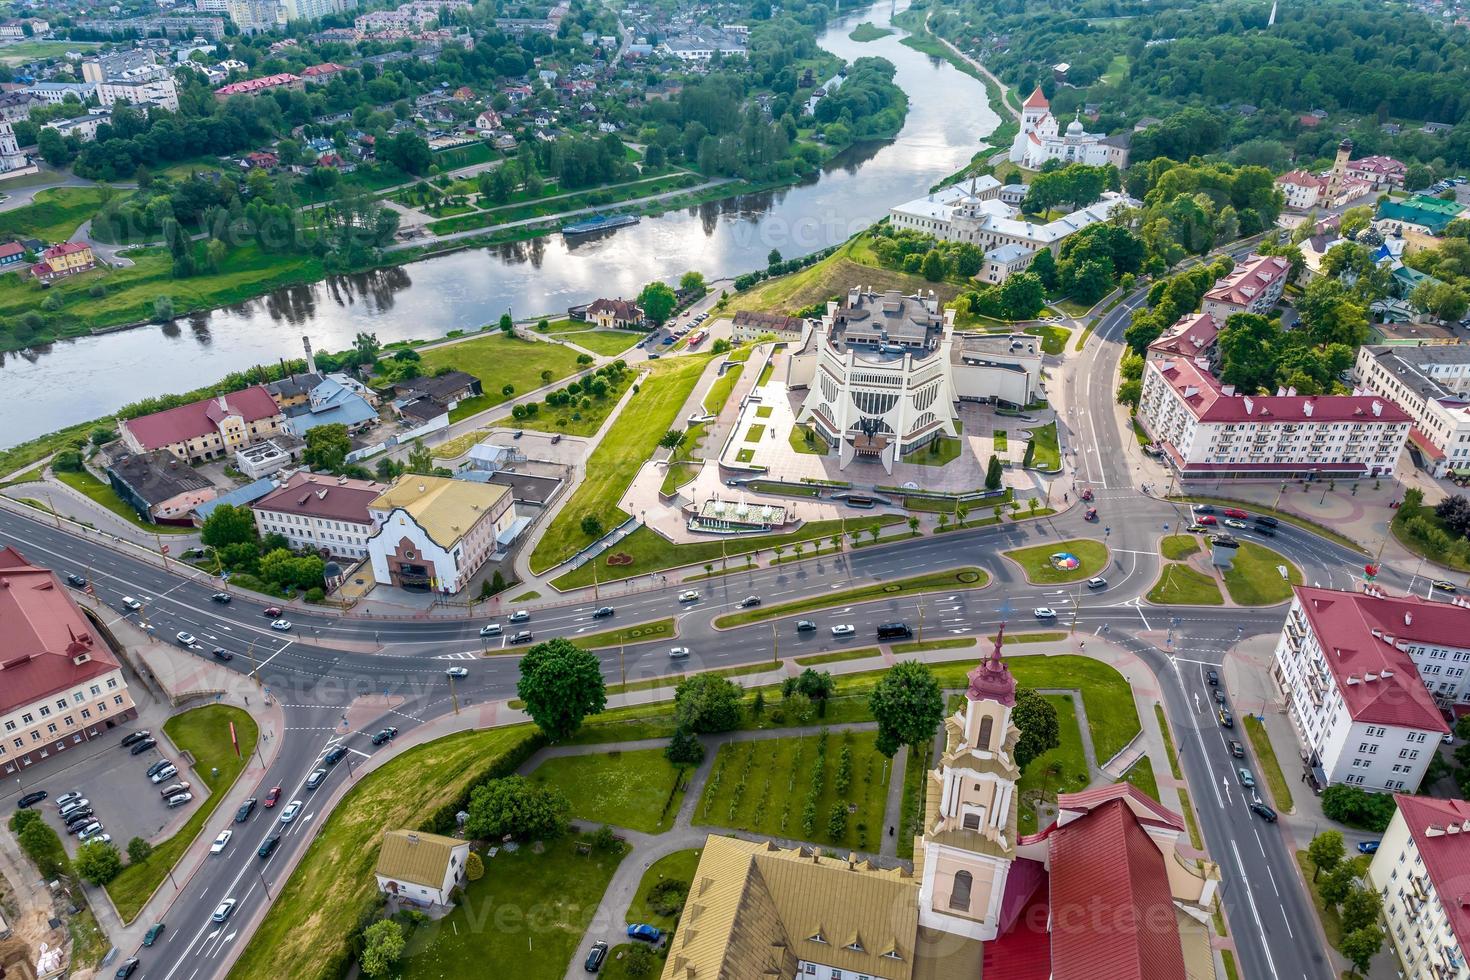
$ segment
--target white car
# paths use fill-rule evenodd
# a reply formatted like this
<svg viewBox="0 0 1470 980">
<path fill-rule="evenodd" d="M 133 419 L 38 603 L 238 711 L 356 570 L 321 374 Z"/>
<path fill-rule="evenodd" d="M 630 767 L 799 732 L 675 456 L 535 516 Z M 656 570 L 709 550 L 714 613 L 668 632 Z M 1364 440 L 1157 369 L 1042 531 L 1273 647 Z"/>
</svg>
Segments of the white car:
<svg viewBox="0 0 1470 980">
<path fill-rule="evenodd" d="M 212 920 L 217 923 L 222 923 L 228 919 L 238 901 L 233 898 L 227 898 L 216 907 L 212 915 Z"/>
<path fill-rule="evenodd" d="M 63 818 L 76 811 L 90 805 L 88 799 L 84 798 L 75 798 L 70 801 L 59 808 L 59 814 Z"/>
<path fill-rule="evenodd" d="M 464 678 L 468 676 L 468 672 L 467 668 L 457 666 L 448 668 L 445 671 L 446 676 L 454 678 Z"/>
<path fill-rule="evenodd" d="M 191 793 L 187 792 L 181 792 L 167 798 L 166 803 L 169 808 L 176 808 L 187 804 L 192 801 L 193 797 Z"/>
<path fill-rule="evenodd" d="M 215 854 L 221 853 L 228 844 L 232 837 L 232 830 L 227 829 L 221 832 L 214 841 L 211 846 L 210 853 Z"/>
<path fill-rule="evenodd" d="M 63 808 L 73 802 L 83 799 L 83 795 L 81 791 L 71 791 L 56 798 L 55 803 L 59 808 Z"/>
<path fill-rule="evenodd" d="M 854 624 L 840 624 L 831 627 L 831 635 L 835 637 L 844 637 L 854 635 L 856 631 Z"/>
<path fill-rule="evenodd" d="M 484 637 L 499 636 L 502 632 L 502 628 L 500 624 L 496 623 L 492 623 L 484 626 L 479 630 L 479 636 Z"/>
<path fill-rule="evenodd" d="M 303 805 L 301 801 L 297 800 L 289 803 L 280 815 L 279 821 L 283 824 L 288 824 L 294 820 L 297 814 Z"/>
<path fill-rule="evenodd" d="M 1038 607 L 1034 609 L 1034 617 L 1042 620 L 1053 619 L 1057 617 L 1056 611 L 1048 607 Z"/>
<path fill-rule="evenodd" d="M 176 767 L 171 764 L 156 772 L 150 779 L 156 785 L 174 777 L 177 773 Z"/>
<path fill-rule="evenodd" d="M 1229 527 L 1239 529 L 1247 529 L 1247 524 L 1243 521 L 1232 518 L 1227 518 L 1222 522 Z"/>
<path fill-rule="evenodd" d="M 271 629 L 278 631 L 288 631 L 292 629 L 292 624 L 288 621 L 284 619 L 279 619 L 271 622 Z"/>
<path fill-rule="evenodd" d="M 182 631 L 176 634 L 176 641 L 182 646 L 187 647 L 191 647 L 197 642 L 195 637 L 190 633 Z"/>
<path fill-rule="evenodd" d="M 668 657 L 676 659 L 688 658 L 690 654 L 689 648 L 681 646 L 677 646 L 670 649 Z"/>
<path fill-rule="evenodd" d="M 137 600 L 129 596 L 124 596 L 121 601 L 122 605 L 127 609 L 131 611 L 136 611 L 142 609 L 142 604 Z"/>
<path fill-rule="evenodd" d="M 687 590 L 679 594 L 678 601 L 682 603 L 693 602 L 699 601 L 701 597 L 701 593 L 697 590 Z"/>
</svg>

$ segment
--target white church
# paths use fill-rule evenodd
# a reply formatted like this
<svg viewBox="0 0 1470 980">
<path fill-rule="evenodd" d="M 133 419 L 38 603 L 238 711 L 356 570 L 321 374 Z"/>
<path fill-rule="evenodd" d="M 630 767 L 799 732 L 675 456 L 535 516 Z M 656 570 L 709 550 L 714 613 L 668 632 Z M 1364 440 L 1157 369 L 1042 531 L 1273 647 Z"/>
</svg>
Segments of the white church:
<svg viewBox="0 0 1470 980">
<path fill-rule="evenodd" d="M 1128 166 L 1131 135 L 1127 132 L 1114 136 L 1086 133 L 1079 117 L 1069 123 L 1063 136 L 1057 119 L 1051 114 L 1049 103 L 1038 86 L 1023 105 L 1020 131 L 1013 142 L 1009 155 L 1010 161 L 1028 170 L 1038 170 L 1049 160 L 1059 160 L 1064 164 L 1079 163 L 1092 166 L 1112 165 L 1121 170 Z"/>
</svg>

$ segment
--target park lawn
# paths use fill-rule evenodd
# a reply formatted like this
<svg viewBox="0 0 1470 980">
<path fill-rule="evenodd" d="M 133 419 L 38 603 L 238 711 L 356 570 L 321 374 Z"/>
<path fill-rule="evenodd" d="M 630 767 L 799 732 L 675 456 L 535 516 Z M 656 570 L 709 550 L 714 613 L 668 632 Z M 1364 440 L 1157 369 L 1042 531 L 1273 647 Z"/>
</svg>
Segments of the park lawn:
<svg viewBox="0 0 1470 980">
<path fill-rule="evenodd" d="M 798 453 L 826 456 L 830 450 L 830 447 L 824 436 L 809 425 L 793 425 L 789 434 L 789 443 L 792 449 Z M 806 441 L 809 435 L 812 441 Z"/>
<path fill-rule="evenodd" d="M 1197 536 L 1189 534 L 1174 534 L 1163 538 L 1160 544 L 1160 554 L 1165 558 L 1171 560 L 1181 560 L 1200 552 L 1200 545 Z"/>
<path fill-rule="evenodd" d="M 740 449 L 736 455 L 736 461 L 740 463 L 749 463 L 753 461 L 754 457 L 754 449 Z"/>
<path fill-rule="evenodd" d="M 718 617 L 713 623 L 717 628 L 724 629 L 786 616 L 811 610 L 938 591 L 962 590 L 983 588 L 988 582 L 989 575 L 978 567 L 964 567 L 946 571 L 870 584 L 857 588 L 830 592 L 800 600 L 748 609 Z"/>
<path fill-rule="evenodd" d="M 1292 597 L 1291 586 L 1303 584 L 1303 577 L 1300 569 L 1277 552 L 1252 542 L 1242 541 L 1236 555 L 1232 569 L 1224 572 L 1225 584 L 1233 602 L 1245 606 L 1271 605 L 1287 601 Z M 1276 566 L 1286 566 L 1288 578 L 1282 578 Z"/>
<path fill-rule="evenodd" d="M 772 406 L 758 406 L 755 413 L 757 418 L 768 418 L 772 416 L 774 410 Z"/>
<path fill-rule="evenodd" d="M 1145 755 L 1138 760 L 1125 774 L 1123 781 L 1128 782 L 1157 802 L 1159 794 L 1151 759 Z"/>
<path fill-rule="evenodd" d="M 806 522 L 798 531 L 787 534 L 773 534 L 723 541 L 707 541 L 678 545 L 646 527 L 640 527 L 617 543 L 607 554 L 598 557 L 597 581 L 608 582 L 677 567 L 704 563 L 722 566 L 727 559 L 737 562 L 733 567 L 738 568 L 743 557 L 779 547 L 789 549 L 798 543 L 815 543 L 814 555 L 822 549 L 835 550 L 829 538 L 903 522 L 899 515 L 878 515 L 870 518 Z M 552 585 L 561 591 L 593 585 L 593 564 L 589 562 L 552 580 Z M 616 559 L 622 564 L 610 564 Z"/>
<path fill-rule="evenodd" d="M 750 425 L 745 434 L 744 441 L 748 443 L 758 443 L 764 435 L 766 428 L 765 424 L 758 423 Z"/>
<path fill-rule="evenodd" d="M 552 407 L 543 400 L 538 405 L 538 415 L 517 420 L 508 414 L 492 423 L 497 426 L 542 431 L 584 437 L 594 436 L 614 411 L 629 387 L 636 382 L 637 376 L 632 370 L 624 374 L 622 382 L 615 385 L 610 379 L 608 395 L 600 400 L 587 394 L 590 404 L 584 409 L 580 405 Z"/>
<path fill-rule="evenodd" d="M 192 777 L 209 788 L 209 794 L 181 828 L 166 840 L 157 843 L 147 861 L 129 865 L 105 887 L 125 924 L 133 920 L 200 832 L 245 767 L 256 745 L 258 726 L 251 716 L 240 708 L 212 703 L 174 716 L 164 724 L 164 731 L 177 748 L 194 756 Z M 238 755 L 231 740 L 231 723 L 240 749 Z"/>
<path fill-rule="evenodd" d="M 666 931 L 674 930 L 680 914 L 661 914 L 653 909 L 649 900 L 649 893 L 659 882 L 667 879 L 688 885 L 692 884 L 702 849 L 689 849 L 674 852 L 655 861 L 646 869 L 629 907 L 627 919 L 629 923 L 648 923 Z"/>
<path fill-rule="evenodd" d="M 421 827 L 436 811 L 461 799 L 469 790 L 535 744 L 534 728 L 522 726 L 461 732 L 409 749 L 371 773 L 358 777 L 356 784 L 339 802 L 285 884 L 231 972 L 237 980 L 278 980 L 282 963 L 292 963 L 293 980 L 328 980 L 340 974 L 350 935 L 365 908 L 376 907 L 379 899 L 373 875 L 382 834 L 389 829 Z M 522 882 L 531 875 L 495 875 L 504 866 L 487 859 L 485 882 Z M 554 886 L 539 878 L 535 886 L 547 893 L 570 891 L 563 885 Z M 564 971 L 571 951 L 567 948 L 556 965 L 557 977 Z M 519 853 L 538 861 L 543 859 L 526 849 Z M 601 899 L 600 886 L 586 913 Z M 414 792 L 403 792 L 404 785 L 414 786 Z"/>
<path fill-rule="evenodd" d="M 684 438 L 674 450 L 668 461 L 664 479 L 660 491 L 671 495 L 679 488 L 697 477 L 703 465 L 703 458 L 695 455 L 700 451 L 707 427 L 707 423 L 692 423 L 684 432 Z"/>
<path fill-rule="evenodd" d="M 1242 719 L 1260 772 L 1278 809 L 1286 813 L 1294 810 L 1294 801 L 1287 781 L 1265 728 L 1255 715 L 1246 713 Z"/>
<path fill-rule="evenodd" d="M 558 980 L 566 973 L 568 962 L 580 954 L 579 946 L 612 876 L 626 852 L 626 844 L 608 852 L 579 853 L 577 838 L 570 836 L 547 842 L 541 854 L 529 846 L 484 857 L 485 875 L 479 881 L 466 883 L 464 896 L 445 919 L 416 929 L 394 974 L 404 980 L 425 980 L 482 975 L 489 963 L 513 970 L 519 980 Z"/>
<path fill-rule="evenodd" d="M 586 515 L 596 516 L 608 530 L 620 524 L 628 517 L 618 507 L 618 502 L 632 481 L 639 467 L 654 454 L 660 439 L 673 426 L 680 411 L 708 363 L 709 356 L 691 355 L 655 364 L 646 379 L 588 459 L 585 478 L 555 516 L 530 557 L 531 570 L 538 574 L 565 560 L 594 539 L 581 530 L 580 523 Z"/>
<path fill-rule="evenodd" d="M 653 834 L 671 829 L 684 794 L 681 770 L 665 760 L 662 748 L 634 751 L 548 758 L 529 775 L 532 780 L 554 785 L 568 797 L 573 818 Z"/>
<path fill-rule="evenodd" d="M 913 856 L 914 837 L 921 831 L 924 817 L 926 774 L 933 764 L 933 741 L 922 747 L 920 756 L 912 746 L 906 748 L 907 757 L 900 811 L 900 824 L 897 831 L 897 857 L 910 861 Z"/>
<path fill-rule="evenodd" d="M 1107 566 L 1110 552 L 1105 544 L 1091 539 L 1074 539 L 1067 541 L 1004 552 L 1004 556 L 1020 564 L 1031 584 L 1055 584 L 1075 582 L 1095 576 Z M 1076 570 L 1060 570 L 1053 567 L 1049 560 L 1050 556 L 1062 552 L 1069 552 L 1079 558 L 1080 564 Z"/>
<path fill-rule="evenodd" d="M 497 330 L 466 340 L 422 350 L 420 366 L 426 376 L 446 367 L 464 371 L 480 379 L 484 394 L 462 402 L 452 413 L 462 418 L 510 400 L 501 390 L 508 383 L 518 392 L 530 391 L 542 386 L 541 373 L 549 369 L 556 380 L 578 372 L 577 353 L 565 346 L 524 340 L 505 336 Z"/>
<path fill-rule="evenodd" d="M 54 474 L 57 479 L 123 519 L 151 533 L 166 534 L 185 534 L 194 532 L 195 528 L 153 524 L 143 520 L 135 509 L 120 498 L 110 484 L 104 483 L 87 471 L 75 471 L 55 470 Z"/>
<path fill-rule="evenodd" d="M 1001 430 L 997 429 L 992 432 L 993 447 L 996 453 L 1004 453 L 1008 448 L 1008 434 L 1006 430 Z"/>
<path fill-rule="evenodd" d="M 637 343 L 643 335 L 632 331 L 612 330 L 596 330 L 568 335 L 563 339 L 601 356 L 614 357 L 625 352 Z"/>
<path fill-rule="evenodd" d="M 1123 81 L 1129 71 L 1130 57 L 1126 54 L 1118 54 L 1112 58 L 1106 71 L 1102 76 L 1102 81 L 1111 85 L 1115 85 Z"/>
<path fill-rule="evenodd" d="M 1025 328 L 1025 334 L 1039 337 L 1042 342 L 1041 346 L 1044 353 L 1050 355 L 1059 355 L 1064 352 L 1071 335 L 1071 331 L 1064 327 L 1052 325 L 1044 325 Z"/>
<path fill-rule="evenodd" d="M 1036 468 L 1045 471 L 1059 470 L 1061 465 L 1056 424 L 1052 422 L 1030 431 L 1031 437 L 1030 443 L 1032 452 L 1031 465 Z"/>
<path fill-rule="evenodd" d="M 45 467 L 41 465 L 36 465 L 27 470 L 19 472 L 8 480 L 0 481 L 0 489 L 6 488 L 25 483 L 42 481 Z"/>
<path fill-rule="evenodd" d="M 19 65 L 29 61 L 61 57 L 70 51 L 89 51 L 99 46 L 100 42 L 67 40 L 61 41 L 33 40 L 26 40 L 0 47 L 0 61 L 7 65 Z"/>
<path fill-rule="evenodd" d="M 696 825 L 726 826 L 749 832 L 866 851 L 876 851 L 885 831 L 883 824 L 889 774 L 888 762 L 875 748 L 876 732 L 846 732 L 806 735 L 730 743 L 721 746 L 692 819 Z M 844 745 L 850 747 L 851 773 L 845 792 L 837 788 L 840 754 Z M 840 835 L 830 834 L 829 819 L 834 807 L 852 808 Z M 809 800 L 815 804 L 811 828 L 804 824 L 804 810 Z M 824 762 L 818 779 L 816 760 L 824 753 Z"/>
<path fill-rule="evenodd" d="M 1018 829 L 1020 833 L 1034 833 L 1038 829 L 1034 804 L 1040 800 L 1054 801 L 1058 792 L 1077 792 L 1087 787 L 1092 778 L 1083 748 L 1080 726 L 1072 696 L 1065 694 L 1045 694 L 1044 698 L 1055 708 L 1059 726 L 1059 745 L 1034 759 L 1023 772 L 1017 786 L 1020 803 L 1018 810 Z"/>
<path fill-rule="evenodd" d="M 962 443 L 960 439 L 941 437 L 903 456 L 903 462 L 931 466 L 944 466 L 960 456 L 962 449 Z"/>
<path fill-rule="evenodd" d="M 0 213 L 0 235 L 20 237 L 36 237 L 50 244 L 66 241 L 82 223 L 92 217 L 109 198 L 124 195 L 122 191 L 100 186 L 83 187 L 58 187 L 37 191 L 30 204 Z M 0 58 L 11 49 L 0 47 Z"/>
<path fill-rule="evenodd" d="M 1051 305 L 1066 314 L 1075 318 L 1079 318 L 1087 314 L 1091 310 L 1091 305 L 1085 305 L 1068 297 L 1050 301 Z"/>
<path fill-rule="evenodd" d="M 1214 579 L 1185 564 L 1177 563 L 1164 563 L 1159 578 L 1145 598 L 1150 602 L 1162 605 L 1223 605 L 1224 600 Z"/>
<path fill-rule="evenodd" d="M 796 663 L 803 666 L 812 666 L 877 656 L 881 654 L 881 649 L 877 647 L 864 647 L 866 648 L 838 650 L 826 653 L 803 656 L 793 658 Z"/>
<path fill-rule="evenodd" d="M 543 332 L 554 334 L 557 333 L 586 331 L 595 328 L 595 324 L 590 321 L 563 318 L 554 320 L 549 320 L 547 330 Z"/>
</svg>

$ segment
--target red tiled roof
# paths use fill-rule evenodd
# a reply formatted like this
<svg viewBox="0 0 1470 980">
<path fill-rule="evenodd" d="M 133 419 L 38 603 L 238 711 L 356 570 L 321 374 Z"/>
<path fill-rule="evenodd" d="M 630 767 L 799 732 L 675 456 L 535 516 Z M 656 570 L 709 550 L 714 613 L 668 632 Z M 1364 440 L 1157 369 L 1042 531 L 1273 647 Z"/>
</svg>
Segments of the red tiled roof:
<svg viewBox="0 0 1470 980">
<path fill-rule="evenodd" d="M 1287 259 L 1279 256 L 1251 256 L 1205 294 L 1205 299 L 1242 306 L 1248 305 L 1269 288 L 1276 280 L 1285 278 L 1291 265 Z"/>
<path fill-rule="evenodd" d="M 1124 799 L 1115 797 L 1054 832 L 1050 846 L 1051 959 L 1053 980 L 1183 980 L 1186 973 L 1164 855 Z"/>
<path fill-rule="evenodd" d="M 1212 315 L 1204 313 L 1192 313 L 1181 318 L 1150 346 L 1149 350 L 1160 353 L 1176 354 L 1189 358 L 1198 357 L 1215 344 L 1221 325 Z"/>
<path fill-rule="evenodd" d="M 20 255 L 24 254 L 24 247 L 16 242 L 7 242 L 0 245 L 0 258 L 9 257 L 13 255 Z"/>
<path fill-rule="evenodd" d="M 1455 603 L 1433 602 L 1411 596 L 1395 597 L 1295 586 L 1294 590 L 1350 714 L 1355 721 L 1443 733 L 1449 730 L 1408 653 L 1397 644 L 1419 642 L 1461 646 L 1470 634 L 1470 609 Z"/>
<path fill-rule="evenodd" d="M 1435 446 L 1428 436 L 1415 424 L 1409 431 L 1409 440 L 1415 444 L 1424 454 L 1432 459 L 1439 460 L 1446 458 L 1446 453 L 1441 449 Z"/>
<path fill-rule="evenodd" d="M 1057 805 L 1059 812 L 1072 811 L 1088 811 L 1115 799 L 1122 799 L 1142 822 L 1164 825 L 1182 832 L 1185 828 L 1184 819 L 1129 783 L 1120 782 L 1074 793 L 1057 794 Z"/>
<path fill-rule="evenodd" d="M 1329 182 L 1307 171 L 1298 169 L 1281 174 L 1276 180 L 1277 183 L 1320 188 L 1325 188 Z"/>
<path fill-rule="evenodd" d="M 114 670 L 119 666 L 107 646 L 97 638 L 88 621 L 52 571 L 33 566 L 13 547 L 0 548 L 0 715 Z M 90 658 L 78 665 L 72 660 L 83 653 Z"/>
<path fill-rule="evenodd" d="M 1022 108 L 1049 108 L 1049 102 L 1045 97 L 1040 86 L 1038 85 L 1024 103 Z"/>
<path fill-rule="evenodd" d="M 1392 401 L 1373 395 L 1331 395 L 1309 396 L 1296 395 L 1252 396 L 1226 394 L 1218 380 L 1184 357 L 1160 363 L 1157 369 L 1200 421 L 1222 423 L 1256 422 L 1261 424 L 1319 422 L 1399 423 L 1411 421 L 1409 416 Z"/>
<path fill-rule="evenodd" d="M 1051 914 L 1048 905 L 1048 885 L 1044 879 L 1029 895 L 1012 928 L 1006 930 L 993 941 L 985 943 L 983 949 L 984 960 L 981 975 L 985 980 L 1050 980 L 1052 973 L 1050 937 L 1046 927 Z M 1010 875 L 1006 889 L 1010 891 Z M 1022 864 L 1023 858 L 1015 864 Z M 1012 877 L 1016 869 L 1013 865 Z"/>
<path fill-rule="evenodd" d="M 158 449 L 217 431 L 217 422 L 232 413 L 240 415 L 247 424 L 280 414 L 280 409 L 264 386 L 257 385 L 222 396 L 227 406 L 221 406 L 219 398 L 209 398 L 126 421 L 122 423 L 145 449 Z"/>
<path fill-rule="evenodd" d="M 282 73 L 273 75 L 232 83 L 215 90 L 216 95 L 252 94 L 297 81 L 299 77 L 291 73 Z"/>
<path fill-rule="evenodd" d="M 365 480 L 350 480 L 340 484 L 335 477 L 319 476 L 298 472 L 286 483 L 252 504 L 251 509 L 257 511 L 270 511 L 364 524 L 372 523 L 367 506 L 389 488 L 385 485 Z"/>
<path fill-rule="evenodd" d="M 42 253 L 45 258 L 50 258 L 90 251 L 90 246 L 83 242 L 64 242 L 48 248 Z"/>
<path fill-rule="evenodd" d="M 1414 842 L 1452 930 L 1462 950 L 1470 939 L 1470 864 L 1470 832 L 1465 826 L 1470 819 L 1470 804 L 1463 800 L 1394 794 L 1395 801 Z M 1451 825 L 1459 827 L 1459 832 L 1448 832 Z"/>
<path fill-rule="evenodd" d="M 302 76 L 307 77 L 320 76 L 332 74 L 346 70 L 344 66 L 331 62 L 327 62 L 321 64 L 309 66 L 302 70 Z"/>
<path fill-rule="evenodd" d="M 1348 165 L 1349 169 L 1364 171 L 1384 175 L 1406 172 L 1406 165 L 1393 158 L 1381 155 L 1374 155 L 1350 161 Z"/>
</svg>

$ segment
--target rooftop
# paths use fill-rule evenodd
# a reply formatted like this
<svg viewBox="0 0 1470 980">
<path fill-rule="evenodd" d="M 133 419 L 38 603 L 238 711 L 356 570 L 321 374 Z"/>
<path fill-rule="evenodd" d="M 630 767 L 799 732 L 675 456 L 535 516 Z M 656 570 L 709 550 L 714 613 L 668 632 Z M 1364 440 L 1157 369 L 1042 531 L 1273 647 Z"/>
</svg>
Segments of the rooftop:
<svg viewBox="0 0 1470 980">
<path fill-rule="evenodd" d="M 1470 906 L 1466 900 L 1466 883 L 1470 878 L 1470 802 L 1395 794 L 1395 802 L 1437 894 L 1449 924 L 1462 950 L 1470 943 Z"/>
<path fill-rule="evenodd" d="M 211 489 L 213 484 L 167 450 L 156 450 L 148 452 L 121 456 L 108 466 L 108 472 L 133 491 L 136 496 L 150 506 L 155 506 L 187 491 Z"/>
<path fill-rule="evenodd" d="M 401 477 L 370 504 L 373 510 L 387 512 L 401 508 L 441 547 L 448 549 L 476 524 L 494 509 L 509 492 L 504 486 L 477 483 L 440 477 L 409 475 Z"/>
<path fill-rule="evenodd" d="M 1393 375 L 1407 388 L 1426 399 L 1461 404 L 1467 399 L 1467 392 L 1454 391 L 1433 377 L 1435 366 L 1470 368 L 1470 345 L 1458 344 L 1420 344 L 1416 345 L 1380 345 L 1365 348 L 1381 367 Z M 1465 376 L 1456 370 L 1455 376 L 1463 381 Z"/>
<path fill-rule="evenodd" d="M 932 292 L 927 296 L 903 296 L 897 289 L 879 293 L 855 289 L 848 293 L 846 301 L 824 320 L 829 344 L 840 353 L 852 348 L 867 361 L 896 360 L 905 354 L 922 359 L 937 348 L 945 330 L 945 318 Z"/>
<path fill-rule="evenodd" d="M 373 481 L 298 472 L 277 489 L 255 501 L 251 508 L 258 511 L 269 511 L 362 524 L 372 523 L 367 508 L 389 488 Z"/>
<path fill-rule="evenodd" d="M 276 416 L 281 412 L 271 395 L 263 386 L 256 385 L 239 391 L 186 404 L 121 423 L 145 449 L 161 448 L 217 432 L 219 420 L 231 414 L 240 416 L 247 424 Z"/>
<path fill-rule="evenodd" d="M 394 830 L 385 832 L 375 873 L 393 879 L 438 888 L 444 884 L 453 852 L 457 847 L 468 846 L 466 841 L 421 831 Z"/>
<path fill-rule="evenodd" d="M 1409 416 L 1393 402 L 1377 396 L 1357 395 L 1319 395 L 1303 396 L 1288 392 L 1271 396 L 1236 395 L 1232 387 L 1223 387 L 1218 380 L 1185 357 L 1151 363 L 1149 370 L 1157 369 L 1199 421 L 1217 423 L 1239 423 L 1246 422 L 1290 424 L 1310 422 L 1374 422 L 1379 423 L 1410 422 Z"/>
<path fill-rule="evenodd" d="M 1176 355 L 1187 358 L 1200 357 L 1215 345 L 1221 325 L 1212 315 L 1203 313 L 1192 313 L 1181 318 L 1172 325 L 1156 340 L 1148 348 L 1150 352 L 1163 355 Z"/>
<path fill-rule="evenodd" d="M 1289 271 L 1290 263 L 1286 258 L 1275 256 L 1260 256 L 1252 255 L 1205 293 L 1204 300 L 1246 306 L 1253 302 L 1276 282 L 1283 279 Z"/>
</svg>

